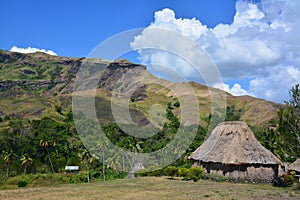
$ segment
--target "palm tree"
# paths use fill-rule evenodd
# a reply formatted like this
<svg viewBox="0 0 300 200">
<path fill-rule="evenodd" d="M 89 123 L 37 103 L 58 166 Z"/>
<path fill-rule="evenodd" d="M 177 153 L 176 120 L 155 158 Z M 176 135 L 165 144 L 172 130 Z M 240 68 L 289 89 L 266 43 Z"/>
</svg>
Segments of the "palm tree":
<svg viewBox="0 0 300 200">
<path fill-rule="evenodd" d="M 13 159 L 13 154 L 11 149 L 8 150 L 4 151 L 2 151 L 2 153 L 3 161 L 5 162 L 7 169 L 6 174 L 8 178 L 9 175 L 9 169 Z"/>
<path fill-rule="evenodd" d="M 46 149 L 48 156 L 48 157 L 50 164 L 52 172 L 53 174 L 54 172 L 53 164 L 51 158 L 51 157 L 49 153 L 48 146 L 49 148 L 50 144 L 46 139 L 41 139 L 40 142 L 40 146 L 44 147 Z"/>
<path fill-rule="evenodd" d="M 96 150 L 97 148 L 97 152 L 100 156 L 102 153 L 102 168 L 103 178 L 104 182 L 106 180 L 105 171 L 105 163 L 106 155 L 107 145 L 109 144 L 107 140 L 104 138 L 100 138 L 102 139 L 97 142 Z"/>
<path fill-rule="evenodd" d="M 85 161 L 87 168 L 88 173 L 87 176 L 88 182 L 90 182 L 89 174 L 90 170 L 90 166 L 94 161 L 95 160 L 94 156 L 90 154 L 88 150 L 85 149 L 81 154 L 80 157 L 83 158 L 81 159 Z"/>
<path fill-rule="evenodd" d="M 32 166 L 33 160 L 32 158 L 27 155 L 29 154 L 23 154 L 21 158 L 20 157 L 21 165 L 25 166 L 24 167 L 24 174 L 26 174 L 27 166 L 28 168 L 31 164 Z"/>
</svg>

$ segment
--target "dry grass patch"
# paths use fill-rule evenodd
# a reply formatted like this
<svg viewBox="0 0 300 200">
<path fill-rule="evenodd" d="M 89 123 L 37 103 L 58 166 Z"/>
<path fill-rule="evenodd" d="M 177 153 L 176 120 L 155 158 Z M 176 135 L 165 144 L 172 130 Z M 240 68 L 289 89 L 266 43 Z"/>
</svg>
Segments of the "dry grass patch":
<svg viewBox="0 0 300 200">
<path fill-rule="evenodd" d="M 202 181 L 196 182 L 176 180 L 169 180 L 165 177 L 160 178 L 148 177 L 143 178 L 115 180 L 103 182 L 101 181 L 91 183 L 64 185 L 60 185 L 48 187 L 26 188 L 7 190 L 1 190 L 0 195 L 1 199 L 79 199 L 141 199 L 145 200 L 156 199 L 210 199 L 277 199 L 300 199 L 300 192 L 296 191 L 291 188 L 276 188 L 268 184 L 236 184 L 224 182 L 220 183 L 208 181 Z"/>
</svg>

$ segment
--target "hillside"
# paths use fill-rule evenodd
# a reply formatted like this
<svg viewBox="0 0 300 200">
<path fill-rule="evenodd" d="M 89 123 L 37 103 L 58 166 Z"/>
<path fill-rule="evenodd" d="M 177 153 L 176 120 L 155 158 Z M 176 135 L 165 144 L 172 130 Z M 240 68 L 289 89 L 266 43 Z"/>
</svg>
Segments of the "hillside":
<svg viewBox="0 0 300 200">
<path fill-rule="evenodd" d="M 98 59 L 71 58 L 65 57 L 52 56 L 42 53 L 24 54 L 0 50 L 0 107 L 1 105 L 0 115 L 3 119 L 6 116 L 14 117 L 15 116 L 31 119 L 36 119 L 52 115 L 57 115 L 55 108 L 61 108 L 63 113 L 71 110 L 72 100 L 72 94 L 75 77 L 81 65 L 88 65 L 86 74 L 102 73 L 98 85 L 96 101 L 96 108 L 102 109 L 98 119 L 105 123 L 113 120 L 110 109 L 111 99 L 111 95 L 116 92 L 131 95 L 130 109 L 133 119 L 136 123 L 143 124 L 148 123 L 149 119 L 149 110 L 153 104 L 158 104 L 163 105 L 174 104 L 180 96 L 186 96 L 188 102 L 189 98 L 185 91 L 184 83 L 175 83 L 156 78 L 147 71 L 145 66 L 132 63 L 126 60 L 119 60 L 112 62 L 106 60 Z M 239 112 L 240 119 L 252 126 L 266 126 L 270 120 L 276 117 L 278 105 L 274 103 L 248 96 L 236 97 L 226 93 L 226 102 L 228 106 Z M 193 82 L 188 85 L 190 85 L 191 85 L 197 98 L 200 110 L 200 121 L 203 126 L 207 126 L 206 122 L 211 112 L 211 97 L 209 91 L 222 92 Z M 180 108 L 174 107 L 173 113 L 179 117 L 181 116 Z M 176 95 L 171 91 L 176 89 L 177 93 Z M 131 86 L 136 91 L 129 91 Z"/>
<path fill-rule="evenodd" d="M 98 59 L 72 58 L 53 56 L 42 53 L 24 54 L 5 51 L 0 51 L 0 150 L 1 154 L 0 167 L 2 177 L 6 177 L 29 173 L 63 172 L 66 165 L 78 165 L 84 170 L 102 171 L 103 165 L 102 160 L 97 159 L 89 160 L 103 154 L 100 150 L 105 142 L 98 133 L 99 127 L 89 117 L 95 115 L 104 133 L 111 143 L 127 152 L 150 153 L 166 148 L 179 138 L 182 145 L 175 145 L 175 149 L 167 149 L 175 155 L 168 154 L 167 160 L 163 159 L 163 163 L 176 161 L 175 166 L 189 166 L 187 157 L 202 144 L 210 130 L 222 120 L 243 120 L 249 124 L 259 138 L 263 138 L 271 120 L 276 118 L 277 109 L 279 105 L 264 100 L 246 96 L 236 97 L 217 89 L 212 88 L 193 82 L 170 82 L 156 77 L 147 71 L 146 66 L 132 63 L 124 59 L 112 61 Z M 133 159 L 129 156 L 124 159 L 120 154 L 112 155 L 107 147 L 105 167 L 116 178 L 120 176 L 119 170 L 132 170 L 134 164 Z M 145 158 L 144 167 L 153 167 L 153 160 Z M 74 123 L 73 113 L 75 114 L 78 124 Z M 195 137 L 188 139 L 195 132 Z"/>
</svg>

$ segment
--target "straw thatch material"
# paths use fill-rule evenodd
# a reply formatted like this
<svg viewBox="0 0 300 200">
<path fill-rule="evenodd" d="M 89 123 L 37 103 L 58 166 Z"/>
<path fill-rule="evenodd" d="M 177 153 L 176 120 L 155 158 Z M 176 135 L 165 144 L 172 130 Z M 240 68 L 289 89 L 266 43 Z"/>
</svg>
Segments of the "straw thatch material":
<svg viewBox="0 0 300 200">
<path fill-rule="evenodd" d="M 298 159 L 287 167 L 288 170 L 292 170 L 297 172 L 300 173 L 300 158 L 298 158 Z"/>
<path fill-rule="evenodd" d="M 222 122 L 212 132 L 209 138 L 197 149 L 188 157 L 196 164 L 206 168 L 208 173 L 212 172 L 221 175 L 238 178 L 243 178 L 258 179 L 270 181 L 276 176 L 278 175 L 278 166 L 283 164 L 279 159 L 257 141 L 253 133 L 245 122 Z"/>
</svg>

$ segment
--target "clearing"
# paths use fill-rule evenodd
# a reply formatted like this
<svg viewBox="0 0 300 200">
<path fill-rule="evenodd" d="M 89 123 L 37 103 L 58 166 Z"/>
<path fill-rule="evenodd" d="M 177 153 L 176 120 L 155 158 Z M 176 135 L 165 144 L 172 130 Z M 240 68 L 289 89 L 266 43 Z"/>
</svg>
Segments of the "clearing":
<svg viewBox="0 0 300 200">
<path fill-rule="evenodd" d="M 300 192 L 292 188 L 276 188 L 269 184 L 242 184 L 223 182 L 216 182 L 201 180 L 198 182 L 175 180 L 169 180 L 165 177 L 146 177 L 142 178 L 104 181 L 99 181 L 90 183 L 59 185 L 55 186 L 26 188 L 4 190 L 0 190 L 0 199 L 46 199 L 79 199 L 120 199 L 124 200 L 129 199 L 142 199 L 144 200 L 157 199 L 161 200 L 166 199 L 230 199 L 238 199 L 253 199 L 257 200 L 264 199 L 300 199 Z"/>
</svg>

